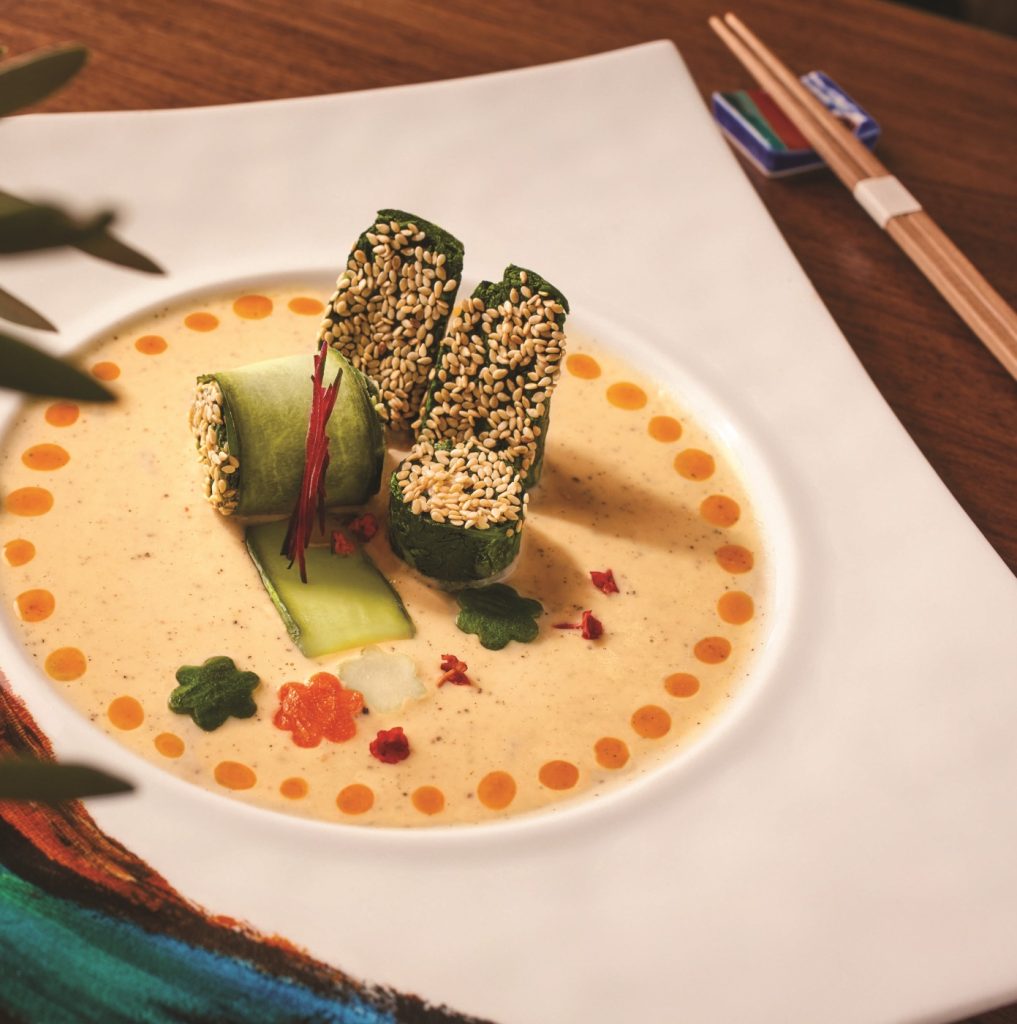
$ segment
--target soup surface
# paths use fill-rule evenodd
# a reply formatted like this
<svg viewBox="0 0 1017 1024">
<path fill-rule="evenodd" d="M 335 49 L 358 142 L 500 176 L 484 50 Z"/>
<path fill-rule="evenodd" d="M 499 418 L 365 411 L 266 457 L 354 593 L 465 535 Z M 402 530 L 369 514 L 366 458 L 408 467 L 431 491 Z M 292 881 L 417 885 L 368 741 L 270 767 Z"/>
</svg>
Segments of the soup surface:
<svg viewBox="0 0 1017 1024">
<path fill-rule="evenodd" d="M 767 625 L 765 550 L 749 499 L 726 451 L 655 383 L 590 338 L 569 334 L 567 362 L 554 401 L 543 479 L 531 496 L 521 557 L 507 583 L 543 605 L 538 639 L 492 652 L 456 627 L 456 599 L 414 575 L 389 549 L 382 529 L 366 549 L 399 593 L 416 626 L 416 637 L 380 647 L 411 656 L 428 695 L 395 711 L 360 714 L 353 739 L 303 748 L 273 723 L 280 689 L 359 656 L 357 649 L 309 661 L 292 643 L 244 547 L 242 526 L 206 506 L 187 416 L 197 375 L 277 356 L 311 352 L 326 293 L 289 286 L 251 295 L 216 295 L 148 315 L 97 344 L 83 358 L 121 399 L 107 407 L 43 401 L 26 403 L 2 445 L 2 589 L 11 627 L 45 676 L 79 711 L 131 749 L 190 782 L 262 807 L 334 822 L 395 826 L 473 823 L 554 806 L 632 779 L 675 752 L 726 703 L 746 675 Z M 259 676 L 256 715 L 206 732 L 167 706 L 177 670 L 219 654 Z M 368 750 L 378 731 L 399 726 L 409 738 L 411 755 L 397 764 L 381 763 Z M 472 685 L 438 685 L 446 653 L 466 663 Z M 588 610 L 603 624 L 603 636 L 587 640 L 576 628 Z M 611 569 L 619 592 L 603 593 L 590 576 Z M 368 506 L 383 522 L 387 487 Z M 383 481 L 401 456 L 391 450 Z"/>
</svg>

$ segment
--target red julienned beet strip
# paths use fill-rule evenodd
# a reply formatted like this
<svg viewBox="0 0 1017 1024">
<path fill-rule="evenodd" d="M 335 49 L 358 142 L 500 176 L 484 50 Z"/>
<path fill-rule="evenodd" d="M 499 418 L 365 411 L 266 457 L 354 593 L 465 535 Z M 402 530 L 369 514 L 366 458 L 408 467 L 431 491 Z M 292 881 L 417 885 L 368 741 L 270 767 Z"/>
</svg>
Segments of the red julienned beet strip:
<svg viewBox="0 0 1017 1024">
<path fill-rule="evenodd" d="M 307 583 L 305 555 L 313 529 L 316 510 L 321 532 L 325 530 L 325 480 L 329 462 L 327 424 L 335 404 L 342 375 L 340 369 L 331 385 L 324 387 L 323 380 L 328 348 L 322 344 L 315 355 L 312 379 L 312 398 L 305 453 L 305 461 L 299 494 L 291 515 L 281 554 L 289 558 L 289 567 L 298 562 L 302 582 Z"/>
<path fill-rule="evenodd" d="M 472 680 L 466 674 L 469 665 L 450 654 L 443 654 L 440 666 L 443 673 L 438 683 L 439 688 L 447 683 L 457 685 L 474 685 Z"/>
<path fill-rule="evenodd" d="M 581 634 L 584 639 L 597 639 L 601 637 L 604 631 L 602 623 L 594 616 L 591 610 L 587 610 L 582 613 L 581 623 L 556 623 L 553 628 L 567 630 L 581 630 Z"/>
<path fill-rule="evenodd" d="M 614 578 L 611 568 L 604 571 L 589 571 L 593 585 L 606 594 L 619 593 L 619 589 Z"/>
<path fill-rule="evenodd" d="M 375 739 L 369 746 L 370 753 L 377 759 L 383 763 L 392 764 L 400 762 L 408 757 L 410 753 L 409 741 L 401 727 L 395 727 L 391 729 L 379 731 Z"/>
</svg>

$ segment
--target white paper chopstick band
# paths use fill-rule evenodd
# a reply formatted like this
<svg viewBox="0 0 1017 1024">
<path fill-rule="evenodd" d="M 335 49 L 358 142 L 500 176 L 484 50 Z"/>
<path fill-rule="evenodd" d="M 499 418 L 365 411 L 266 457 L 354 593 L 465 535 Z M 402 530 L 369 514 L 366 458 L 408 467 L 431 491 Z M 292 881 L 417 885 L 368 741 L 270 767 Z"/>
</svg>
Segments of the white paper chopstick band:
<svg viewBox="0 0 1017 1024">
<path fill-rule="evenodd" d="M 856 200 L 883 229 L 889 220 L 895 217 L 920 211 L 922 206 L 894 175 L 865 178 L 854 186 L 853 193 Z"/>
</svg>

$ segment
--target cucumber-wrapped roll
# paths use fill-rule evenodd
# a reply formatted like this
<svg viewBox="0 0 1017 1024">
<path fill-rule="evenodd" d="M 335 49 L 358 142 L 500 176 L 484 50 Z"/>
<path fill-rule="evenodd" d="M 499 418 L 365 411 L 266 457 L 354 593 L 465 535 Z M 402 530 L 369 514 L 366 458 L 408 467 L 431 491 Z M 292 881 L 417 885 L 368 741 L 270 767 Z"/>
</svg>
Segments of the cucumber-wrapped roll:
<svg viewBox="0 0 1017 1024">
<path fill-rule="evenodd" d="M 563 328 L 569 306 L 564 294 L 536 273 L 510 264 L 500 282 L 482 282 L 451 323 L 448 335 L 441 343 L 436 368 L 425 403 L 419 438 L 437 443 L 444 440 L 458 442 L 472 438 L 518 464 L 527 489 L 539 480 L 548 425 L 551 394 L 559 378 L 565 342 Z"/>
<path fill-rule="evenodd" d="M 397 431 L 407 431 L 418 419 L 438 344 L 443 337 L 462 275 L 463 243 L 439 227 L 404 211 L 380 210 L 375 223 L 360 236 L 338 281 L 322 326 L 319 340 L 330 345 L 376 383 L 380 394 L 379 414 Z"/>
<path fill-rule="evenodd" d="M 199 377 L 189 419 L 204 477 L 206 498 L 222 515 L 258 516 L 287 514 L 292 508 L 301 484 L 311 398 L 312 354 L 270 360 Z M 383 427 L 375 407 L 378 401 L 375 387 L 338 353 L 329 352 L 324 375 L 328 384 L 342 373 L 336 404 L 327 426 L 331 455 L 326 480 L 326 502 L 329 506 L 360 505 L 379 490 L 385 449 Z"/>
<path fill-rule="evenodd" d="M 393 550 L 416 570 L 445 584 L 454 586 L 490 580 L 503 574 L 517 557 L 527 500 L 516 467 L 472 440 L 454 445 L 447 443 L 437 449 L 427 441 L 417 443 L 393 475 L 390 486 L 389 535 Z"/>
<path fill-rule="evenodd" d="M 500 283 L 483 282 L 463 304 L 440 347 L 416 445 L 391 480 L 389 531 L 393 550 L 422 573 L 451 586 L 486 582 L 505 574 L 518 554 L 529 486 L 539 478 L 549 417 L 550 395 L 559 377 L 564 345 L 562 328 L 567 310 L 565 296 L 533 272 L 510 265 Z"/>
</svg>

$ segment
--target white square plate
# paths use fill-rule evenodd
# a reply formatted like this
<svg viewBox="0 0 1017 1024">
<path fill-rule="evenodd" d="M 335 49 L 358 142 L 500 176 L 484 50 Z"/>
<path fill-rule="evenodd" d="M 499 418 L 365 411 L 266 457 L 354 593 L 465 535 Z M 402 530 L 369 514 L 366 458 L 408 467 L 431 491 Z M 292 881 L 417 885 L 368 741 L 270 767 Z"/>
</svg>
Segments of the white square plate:
<svg viewBox="0 0 1017 1024">
<path fill-rule="evenodd" d="M 657 43 L 559 65 L 436 84 L 241 106 L 155 112 L 28 116 L 3 122 L 4 187 L 21 194 L 67 196 L 86 208 L 113 201 L 128 213 L 121 233 L 169 269 L 161 280 L 133 274 L 72 253 L 4 261 L 4 284 L 63 326 L 52 348 L 65 351 L 150 303 L 242 277 L 335 269 L 371 211 L 395 204 L 451 226 L 468 244 L 471 274 L 497 272 L 511 254 L 527 252 L 570 297 L 578 315 L 622 325 L 606 343 L 642 342 L 631 358 L 649 361 L 680 393 L 703 396 L 712 422 L 743 464 L 776 558 L 776 626 L 754 680 L 701 743 L 641 783 L 565 813 L 473 829 L 393 831 L 343 828 L 269 814 L 206 794 L 144 764 L 80 718 L 39 678 L 8 632 L 0 661 L 61 754 L 105 764 L 141 782 L 136 796 L 91 804 L 97 821 L 203 906 L 284 935 L 347 972 L 502 1022 L 893 1022 L 946 1019 L 1017 995 L 1017 815 L 1013 798 L 1017 781 L 1017 585 L 941 484 L 868 380 L 724 144 L 673 46 Z M 9 418 L 17 402 L 4 395 L 0 411 Z"/>
</svg>

